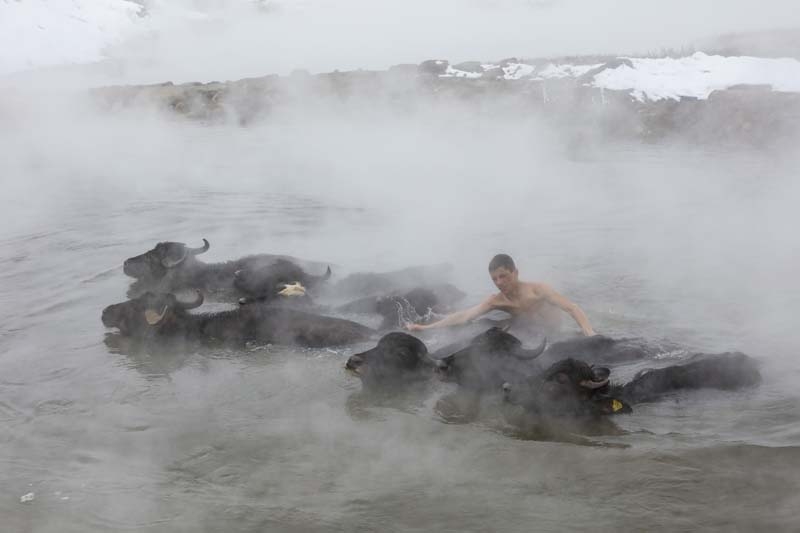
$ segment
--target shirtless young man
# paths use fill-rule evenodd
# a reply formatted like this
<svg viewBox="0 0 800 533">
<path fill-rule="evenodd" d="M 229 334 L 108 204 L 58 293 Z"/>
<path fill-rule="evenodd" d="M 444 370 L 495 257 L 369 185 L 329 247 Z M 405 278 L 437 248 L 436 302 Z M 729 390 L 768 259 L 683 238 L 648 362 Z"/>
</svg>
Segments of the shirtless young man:
<svg viewBox="0 0 800 533">
<path fill-rule="evenodd" d="M 411 324 L 406 327 L 410 332 L 463 324 L 494 310 L 500 310 L 511 314 L 514 320 L 522 320 L 534 324 L 543 322 L 547 325 L 557 324 L 559 319 L 553 306 L 569 313 L 586 336 L 596 335 L 587 317 L 580 307 L 555 291 L 546 284 L 520 281 L 518 272 L 512 258 L 505 254 L 498 254 L 490 261 L 489 270 L 492 280 L 500 292 L 489 297 L 481 303 L 471 308 L 450 314 L 441 320 L 425 325 Z"/>
</svg>

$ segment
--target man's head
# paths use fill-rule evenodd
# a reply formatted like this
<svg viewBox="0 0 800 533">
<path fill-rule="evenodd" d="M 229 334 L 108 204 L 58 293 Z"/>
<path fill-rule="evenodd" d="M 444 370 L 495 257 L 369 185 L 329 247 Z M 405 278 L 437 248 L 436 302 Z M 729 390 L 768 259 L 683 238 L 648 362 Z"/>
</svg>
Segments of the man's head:
<svg viewBox="0 0 800 533">
<path fill-rule="evenodd" d="M 506 254 L 496 254 L 490 262 L 488 269 L 493 282 L 496 286 L 504 295 L 514 291 L 518 282 L 518 272 L 512 258 Z"/>
</svg>

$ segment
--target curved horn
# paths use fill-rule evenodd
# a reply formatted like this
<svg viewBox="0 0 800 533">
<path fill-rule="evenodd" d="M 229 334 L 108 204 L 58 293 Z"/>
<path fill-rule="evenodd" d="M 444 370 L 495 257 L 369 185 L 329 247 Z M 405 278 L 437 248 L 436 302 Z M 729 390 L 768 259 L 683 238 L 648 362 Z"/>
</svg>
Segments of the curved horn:
<svg viewBox="0 0 800 533">
<path fill-rule="evenodd" d="M 160 314 L 155 311 L 151 309 L 144 310 L 145 319 L 148 325 L 154 326 L 160 323 L 163 319 L 166 314 L 167 310 L 169 306 L 165 304 Z"/>
<path fill-rule="evenodd" d="M 583 380 L 579 383 L 581 387 L 587 388 L 592 390 L 601 388 L 608 384 L 609 380 L 608 378 L 601 381 Z"/>
<path fill-rule="evenodd" d="M 534 359 L 538 357 L 543 353 L 547 346 L 547 338 L 544 338 L 538 347 L 534 349 L 530 350 L 522 350 L 522 353 L 515 354 L 514 356 L 519 359 L 530 360 Z"/>
<path fill-rule="evenodd" d="M 198 255 L 204 253 L 209 250 L 210 246 L 209 242 L 204 238 L 203 239 L 204 244 L 202 247 L 196 248 L 187 248 L 186 250 L 188 254 L 193 255 Z"/>
<path fill-rule="evenodd" d="M 315 286 L 317 284 L 326 281 L 330 278 L 332 273 L 330 266 L 328 266 L 325 273 L 319 276 L 312 275 L 308 275 L 309 281 L 309 285 Z"/>
<path fill-rule="evenodd" d="M 195 290 L 196 296 L 195 301 L 189 302 L 182 302 L 178 300 L 178 304 L 181 308 L 185 310 L 192 309 L 199 307 L 203 304 L 204 300 L 203 294 L 199 290 Z"/>
</svg>

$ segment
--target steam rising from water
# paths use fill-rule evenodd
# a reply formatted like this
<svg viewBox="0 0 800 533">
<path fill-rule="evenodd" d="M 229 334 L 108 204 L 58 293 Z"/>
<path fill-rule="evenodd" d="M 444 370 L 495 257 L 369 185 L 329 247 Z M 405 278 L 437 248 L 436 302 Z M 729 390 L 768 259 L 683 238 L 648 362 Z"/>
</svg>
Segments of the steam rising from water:
<svg viewBox="0 0 800 533">
<path fill-rule="evenodd" d="M 574 296 L 591 310 L 617 312 L 614 292 L 601 296 L 611 284 L 641 276 L 654 289 L 672 295 L 666 311 L 678 322 L 704 320 L 729 332 L 786 320 L 782 311 L 797 297 L 791 274 L 800 261 L 794 241 L 796 181 L 791 178 L 796 155 L 783 152 L 708 153 L 699 148 L 626 146 L 591 131 L 575 147 L 569 129 L 518 114 L 499 99 L 481 110 L 454 102 L 421 102 L 412 110 L 321 97 L 305 105 L 284 109 L 248 128 L 229 125 L 199 126 L 142 110 L 104 115 L 82 100 L 36 93 L 20 96 L 5 111 L 16 127 L 4 135 L 7 190 L 2 232 L 9 237 L 59 226 L 65 217 L 106 213 L 105 230 L 129 234 L 133 223 L 143 228 L 139 245 L 128 254 L 139 253 L 156 240 L 181 240 L 192 243 L 209 236 L 217 260 L 261 251 L 290 253 L 354 268 L 396 268 L 418 263 L 454 262 L 459 280 L 484 293 L 491 290 L 484 264 L 496 252 L 507 251 L 520 261 L 524 278 L 542 278 L 569 292 L 574 283 L 587 292 Z M 183 234 L 151 224 L 165 213 L 135 212 L 135 205 L 157 201 L 190 203 L 203 196 L 204 222 Z M 257 204 L 275 207 L 274 218 L 259 220 Z M 292 217 L 304 209 L 314 213 L 313 222 Z M 115 205 L 128 210 L 123 216 L 113 211 Z"/>
</svg>

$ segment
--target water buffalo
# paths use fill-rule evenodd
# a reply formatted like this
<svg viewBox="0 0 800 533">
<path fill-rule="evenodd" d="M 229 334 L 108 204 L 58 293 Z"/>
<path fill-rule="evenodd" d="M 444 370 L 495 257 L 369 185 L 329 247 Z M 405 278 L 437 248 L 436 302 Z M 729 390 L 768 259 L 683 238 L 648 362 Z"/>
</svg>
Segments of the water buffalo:
<svg viewBox="0 0 800 533">
<path fill-rule="evenodd" d="M 303 262 L 287 256 L 271 255 L 255 255 L 221 263 L 204 263 L 196 257 L 209 250 L 211 244 L 204 238 L 202 247 L 192 248 L 177 242 L 160 242 L 152 249 L 138 256 L 129 258 L 123 263 L 124 274 L 137 279 L 128 296 L 136 296 L 145 291 L 171 292 L 183 289 L 202 289 L 208 291 L 227 290 L 238 291 L 237 296 L 247 296 L 263 298 L 274 297 L 273 289 L 280 284 L 299 282 L 307 288 L 311 288 L 330 277 L 330 267 L 324 275 L 316 276 L 308 274 L 298 265 Z"/>
<path fill-rule="evenodd" d="M 443 356 L 450 349 L 446 347 L 430 356 L 423 342 L 405 333 L 393 333 L 386 335 L 376 347 L 363 354 L 357 354 L 348 364 L 349 369 L 366 364 L 373 364 L 383 369 L 380 373 L 384 380 L 389 379 L 393 369 L 402 368 L 425 377 L 431 368 L 442 380 L 457 383 L 460 388 L 478 393 L 497 392 L 503 388 L 540 389 L 545 382 L 563 385 L 568 383 L 619 399 L 631 404 L 654 400 L 671 392 L 703 388 L 734 390 L 760 382 L 760 374 L 754 360 L 743 353 L 695 354 L 687 362 L 658 369 L 647 369 L 640 372 L 626 385 L 609 384 L 610 369 L 603 367 L 591 366 L 588 362 L 574 358 L 564 358 L 545 367 L 541 361 L 550 349 L 545 350 L 545 342 L 535 349 L 525 349 L 518 338 L 494 326 L 472 339 L 467 346 Z"/>
<path fill-rule="evenodd" d="M 540 358 L 540 363 L 545 365 L 555 363 L 566 358 L 576 358 L 591 364 L 616 364 L 652 358 L 663 351 L 663 347 L 654 345 L 643 340 L 634 338 L 628 339 L 615 339 L 601 335 L 583 336 L 551 343 Z"/>
<path fill-rule="evenodd" d="M 690 390 L 706 388 L 722 390 L 734 390 L 756 385 L 761 381 L 759 369 L 754 359 L 740 352 L 727 352 L 718 354 L 694 354 L 688 362 L 657 369 L 647 369 L 639 372 L 632 381 L 621 386 L 611 386 L 611 393 L 631 403 L 639 403 L 655 401 L 668 394 L 683 390 Z"/>
<path fill-rule="evenodd" d="M 633 412 L 629 405 L 609 391 L 609 369 L 592 367 L 583 361 L 568 358 L 555 363 L 539 374 L 515 382 L 507 382 L 503 385 L 504 401 L 509 404 L 522 407 L 526 414 L 531 415 L 553 417 L 565 416 L 572 417 L 594 417 L 613 414 Z"/>
<path fill-rule="evenodd" d="M 428 358 L 428 350 L 424 343 L 415 337 L 401 332 L 392 332 L 383 336 L 374 348 L 354 355 L 347 360 L 345 368 L 360 378 L 364 388 L 369 390 L 384 389 L 393 389 L 429 379 L 433 374 L 434 362 Z"/>
<path fill-rule="evenodd" d="M 422 286 L 402 291 L 395 291 L 379 296 L 368 296 L 337 307 L 338 312 L 346 313 L 377 314 L 382 317 L 383 321 L 379 329 L 383 330 L 400 327 L 408 323 L 419 323 L 438 314 L 449 312 L 451 306 L 463 298 L 466 294 L 450 284 L 438 284 L 427 287 Z"/>
<path fill-rule="evenodd" d="M 172 293 L 160 294 L 148 292 L 140 297 L 106 307 L 101 314 L 104 326 L 118 328 L 123 335 L 140 338 L 168 338 L 240 344 L 249 341 L 315 347 L 342 345 L 364 341 L 372 337 L 375 331 L 352 321 L 314 314 L 298 310 L 254 303 L 228 311 L 194 314 L 186 311 L 200 306 L 204 299 L 199 291 L 195 300 L 187 303 L 179 301 Z"/>
<path fill-rule="evenodd" d="M 299 284 L 304 292 L 320 283 L 329 279 L 331 275 L 331 270 L 328 266 L 326 272 L 320 276 L 310 275 L 297 265 L 289 260 L 279 258 L 269 265 L 259 268 L 251 268 L 239 270 L 234 273 L 234 287 L 251 298 L 262 301 L 276 299 L 280 296 L 280 291 L 285 289 L 287 285 Z"/>
<path fill-rule="evenodd" d="M 546 339 L 535 349 L 524 349 L 520 340 L 498 327 L 493 327 L 477 336 L 465 347 L 445 357 L 436 360 L 436 371 L 443 380 L 457 383 L 459 387 L 475 393 L 496 392 L 500 390 L 504 383 L 540 374 L 543 368 L 534 360 L 544 352 L 546 345 Z"/>
<path fill-rule="evenodd" d="M 332 297 L 345 299 L 379 295 L 384 295 L 390 292 L 400 293 L 415 287 L 423 287 L 434 288 L 447 282 L 452 276 L 452 267 L 449 263 L 429 266 L 415 266 L 393 271 L 380 273 L 370 272 L 358 272 L 349 275 L 328 288 L 327 293 Z"/>
<path fill-rule="evenodd" d="M 631 412 L 631 405 L 658 400 L 671 393 L 704 388 L 726 390 L 735 390 L 758 384 L 761 378 L 755 361 L 742 352 L 715 354 L 696 354 L 689 362 L 656 369 L 648 369 L 640 372 L 629 382 L 623 385 L 609 383 L 609 369 L 589 366 L 586 362 L 567 359 L 557 362 L 540 375 L 503 386 L 506 403 L 523 407 L 527 414 L 538 416 L 545 415 L 595 416 Z"/>
</svg>

